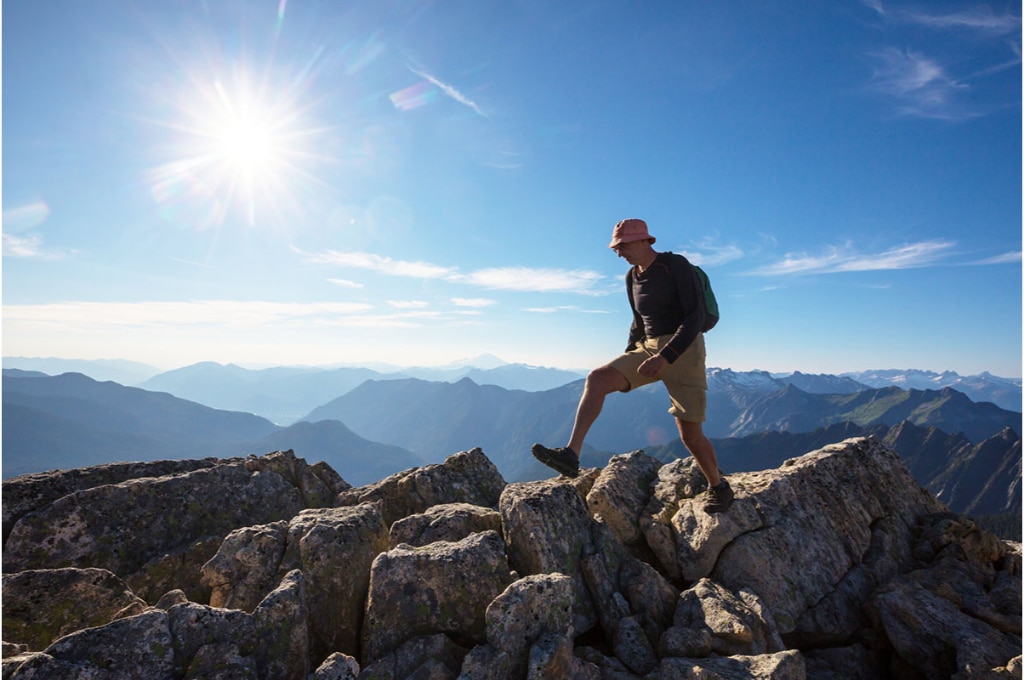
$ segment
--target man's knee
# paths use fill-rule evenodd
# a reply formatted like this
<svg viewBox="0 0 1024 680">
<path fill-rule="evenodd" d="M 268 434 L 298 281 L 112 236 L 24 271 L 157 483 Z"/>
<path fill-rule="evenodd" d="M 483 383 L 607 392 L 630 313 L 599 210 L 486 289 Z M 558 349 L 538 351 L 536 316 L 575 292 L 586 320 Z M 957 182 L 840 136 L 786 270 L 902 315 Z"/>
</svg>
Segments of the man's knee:
<svg viewBox="0 0 1024 680">
<path fill-rule="evenodd" d="M 586 378 L 586 383 L 587 389 L 594 390 L 607 394 L 614 392 L 627 390 L 629 387 L 629 383 L 625 376 L 615 368 L 609 365 L 605 365 L 591 371 Z"/>
</svg>

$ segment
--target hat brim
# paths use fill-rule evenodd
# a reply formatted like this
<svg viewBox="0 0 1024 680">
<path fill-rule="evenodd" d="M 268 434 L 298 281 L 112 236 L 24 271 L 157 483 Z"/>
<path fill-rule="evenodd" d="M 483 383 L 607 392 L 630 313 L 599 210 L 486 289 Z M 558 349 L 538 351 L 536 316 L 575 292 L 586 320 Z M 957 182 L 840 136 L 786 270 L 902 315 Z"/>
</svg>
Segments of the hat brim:
<svg viewBox="0 0 1024 680">
<path fill-rule="evenodd" d="M 641 234 L 637 234 L 613 239 L 608 247 L 613 248 L 619 245 L 636 241 L 647 240 L 651 242 L 652 244 L 656 242 L 656 238 L 654 236 Z"/>
</svg>

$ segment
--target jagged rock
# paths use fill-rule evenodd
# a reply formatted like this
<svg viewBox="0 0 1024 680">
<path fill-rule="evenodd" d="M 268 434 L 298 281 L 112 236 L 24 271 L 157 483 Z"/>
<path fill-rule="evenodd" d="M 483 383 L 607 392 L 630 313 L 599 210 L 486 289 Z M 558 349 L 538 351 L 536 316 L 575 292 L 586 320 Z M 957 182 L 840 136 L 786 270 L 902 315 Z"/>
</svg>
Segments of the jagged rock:
<svg viewBox="0 0 1024 680">
<path fill-rule="evenodd" d="M 425 512 L 409 516 L 395 522 L 390 528 L 390 544 L 392 548 L 402 543 L 414 546 L 424 546 L 436 541 L 458 541 L 473 533 L 490 530 L 502 532 L 501 514 L 495 510 L 465 503 L 449 503 L 428 508 Z"/>
<path fill-rule="evenodd" d="M 290 518 L 303 509 L 297 489 L 274 472 L 250 472 L 242 462 L 234 462 L 172 476 L 138 479 L 82 490 L 62 497 L 46 507 L 23 517 L 14 525 L 4 547 L 3 570 L 7 573 L 37 568 L 84 567 L 105 568 L 123 578 L 135 572 L 153 558 L 190 544 L 201 537 L 223 535 L 238 527 Z"/>
<path fill-rule="evenodd" d="M 600 680 L 601 676 L 599 669 L 591 664 L 582 661 L 573 655 L 572 643 L 569 638 L 563 635 L 544 635 L 533 644 L 529 651 L 528 666 L 526 676 L 526 680 L 552 680 L 556 678 L 572 678 L 576 680 Z"/>
<path fill-rule="evenodd" d="M 304 507 L 309 508 L 331 507 L 336 496 L 352 487 L 331 468 L 322 462 L 312 466 L 308 465 L 304 459 L 296 457 L 292 450 L 274 452 L 260 457 L 250 456 L 246 459 L 246 468 L 252 471 L 273 471 L 289 482 L 299 491 Z"/>
<path fill-rule="evenodd" d="M 682 499 L 693 498 L 707 487 L 706 479 L 691 457 L 671 462 L 661 467 L 653 484 L 651 495 L 646 506 L 639 516 L 638 524 L 645 537 L 647 545 L 654 554 L 660 568 L 672 581 L 682 580 L 682 575 L 677 554 L 677 533 L 672 521 L 678 510 Z"/>
<path fill-rule="evenodd" d="M 113 463 L 77 469 L 51 471 L 24 475 L 3 481 L 2 504 L 3 539 L 5 543 L 10 531 L 16 521 L 29 513 L 41 510 L 63 496 L 94 487 L 124 482 L 132 479 L 161 477 L 189 472 L 198 469 L 213 467 L 226 461 L 215 458 L 186 460 Z"/>
<path fill-rule="evenodd" d="M 296 570 L 286 575 L 279 586 L 264 599 L 253 612 L 260 649 L 260 677 L 277 678 L 284 680 L 305 680 L 310 668 L 310 647 L 309 612 L 307 606 L 306 584 L 303 572 Z"/>
<path fill-rule="evenodd" d="M 340 652 L 334 652 L 316 669 L 309 680 L 356 680 L 360 673 L 360 665 L 356 659 Z"/>
<path fill-rule="evenodd" d="M 512 580 L 505 552 L 505 545 L 498 532 L 488 531 L 472 535 L 458 542 L 436 542 L 422 548 L 403 545 L 380 555 L 373 561 L 363 634 L 363 659 L 368 662 L 381 657 L 412 637 L 440 632 L 456 635 L 477 643 L 485 641 L 485 612 L 488 605 Z"/>
<path fill-rule="evenodd" d="M 375 484 L 344 491 L 337 496 L 334 506 L 347 506 L 370 502 L 378 502 L 385 521 L 389 526 L 396 521 L 414 514 L 421 513 L 436 505 L 459 502 L 486 507 L 495 507 L 506 483 L 494 465 L 478 447 L 469 451 L 457 453 L 449 456 L 442 465 L 430 465 L 394 474 Z"/>
<path fill-rule="evenodd" d="M 565 575 L 556 573 L 526 576 L 512 583 L 488 605 L 485 615 L 486 623 L 486 638 L 490 646 L 509 659 L 512 677 L 517 677 L 522 673 L 524 661 L 531 646 L 544 635 L 554 635 L 569 638 L 572 634 L 572 580 Z"/>
<path fill-rule="evenodd" d="M 289 523 L 284 520 L 267 524 L 235 529 L 223 539 L 216 554 L 201 567 L 202 583 L 210 589 L 209 605 L 214 607 L 236 609 L 252 612 L 259 603 L 278 581 L 277 576 L 285 550 Z"/>
<path fill-rule="evenodd" d="M 159 598 L 154 607 L 165 611 L 176 605 L 188 602 L 189 600 L 184 591 L 177 589 L 169 591 Z"/>
<path fill-rule="evenodd" d="M 359 680 L 455 680 L 466 655 L 466 650 L 453 642 L 444 633 L 411 638 L 365 668 L 359 676 Z"/>
<path fill-rule="evenodd" d="M 794 630 L 801 615 L 832 592 L 847 577 L 858 574 L 853 568 L 863 562 L 871 545 L 876 521 L 888 516 L 906 543 L 919 516 L 944 509 L 942 505 L 916 483 L 896 454 L 873 438 L 848 440 L 789 461 L 780 469 L 736 475 L 737 495 L 756 496 L 756 507 L 763 526 L 743 534 L 721 549 L 710 577 L 732 591 L 748 588 L 763 599 L 783 635 Z M 727 513 L 743 512 L 744 503 L 738 502 Z"/>
<path fill-rule="evenodd" d="M 586 497 L 587 505 L 592 515 L 599 515 L 606 523 L 616 537 L 626 546 L 637 546 L 644 538 L 639 525 L 639 518 L 651 495 L 651 485 L 658 476 L 658 470 L 662 465 L 661 461 L 646 455 L 641 450 L 612 457 L 600 473 Z"/>
<path fill-rule="evenodd" d="M 702 659 L 667 658 L 662 660 L 657 672 L 657 680 L 701 680 L 712 677 L 716 680 L 803 680 L 807 679 L 805 662 L 799 651 L 788 650 L 767 655 L 749 656 L 714 657 Z"/>
<path fill-rule="evenodd" d="M 924 519 L 913 555 L 928 562 L 881 585 L 867 603 L 869 615 L 894 649 L 901 664 L 925 678 L 967 678 L 990 674 L 997 678 L 996 669 L 1006 667 L 1021 650 L 1020 581 L 1019 561 L 1007 560 L 1006 545 L 979 529 L 973 520 L 939 512 Z M 1017 598 L 1014 602 L 1002 597 L 994 600 L 988 595 L 1003 568 L 1016 569 Z"/>
<path fill-rule="evenodd" d="M 364 605 L 369 586 L 370 568 L 374 558 L 388 548 L 387 530 L 376 504 L 368 503 L 354 507 L 310 509 L 301 512 L 289 521 L 239 529 L 227 535 L 216 556 L 203 566 L 203 579 L 212 589 L 211 606 L 251 610 L 279 581 L 283 573 L 299 568 L 305 576 L 310 615 L 310 626 L 315 656 L 322 657 L 337 651 L 352 655 L 357 653 Z"/>
<path fill-rule="evenodd" d="M 148 602 L 155 601 L 170 589 L 182 590 L 191 602 L 208 602 L 211 594 L 210 588 L 202 583 L 201 574 L 201 566 L 214 556 L 222 541 L 221 535 L 203 537 L 181 548 L 171 550 L 151 559 L 135 572 L 125 578 L 126 582 L 135 594 Z"/>
<path fill-rule="evenodd" d="M 4 641 L 24 645 L 26 651 L 41 651 L 59 638 L 84 628 L 104 625 L 129 613 L 140 613 L 147 605 L 132 593 L 121 579 L 108 571 L 94 568 L 88 569 L 63 568 L 50 570 L 32 570 L 3 575 L 2 612 Z"/>
<path fill-rule="evenodd" d="M 169 476 L 103 482 L 33 505 L 28 492 L 18 497 L 23 508 L 4 553 L 5 581 L 31 562 L 80 570 L 117 561 L 130 603 L 109 622 L 63 636 L 38 653 L 15 640 L 3 644 L 3 678 L 93 678 L 310 680 L 400 678 L 449 680 L 751 678 L 831 680 L 1020 677 L 1021 547 L 980 531 L 972 519 L 952 514 L 911 480 L 899 457 L 870 438 L 844 441 L 793 460 L 778 469 L 729 475 L 738 497 L 728 512 L 710 516 L 692 501 L 707 483 L 690 458 L 663 465 L 649 478 L 649 460 L 639 452 L 620 457 L 606 469 L 587 469 L 575 480 L 558 479 L 506 486 L 480 449 L 451 456 L 444 464 L 407 471 L 369 487 L 350 489 L 324 465 L 307 466 L 287 452 L 176 469 Z M 29 601 L 44 601 L 44 587 L 24 588 Z M 104 473 L 61 476 L 64 482 L 103 478 Z M 324 501 L 324 487 L 338 507 L 306 508 Z"/>
<path fill-rule="evenodd" d="M 159 610 L 154 610 L 97 627 L 84 629 L 61 638 L 40 653 L 5 659 L 3 673 L 5 680 L 82 680 L 86 679 L 149 680 L 173 680 L 175 656 L 167 613 Z"/>
<path fill-rule="evenodd" d="M 591 528 L 594 522 L 589 515 L 583 498 L 573 485 L 564 481 L 545 481 L 509 484 L 501 495 L 499 503 L 511 565 L 521 575 L 563 573 L 573 579 L 574 594 L 573 609 L 575 631 L 579 634 L 592 628 L 598 620 L 579 566 L 582 558 L 593 551 Z"/>
<path fill-rule="evenodd" d="M 734 593 L 709 579 L 702 579 L 680 595 L 674 619 L 674 627 L 708 631 L 711 637 L 712 651 L 724 656 L 741 655 L 756 656 L 785 650 L 770 613 L 755 594 L 746 589 Z"/>
<path fill-rule="evenodd" d="M 613 635 L 613 647 L 616 657 L 622 661 L 630 670 L 638 674 L 647 674 L 657 666 L 657 660 L 654 650 L 637 617 L 633 616 L 625 616 L 620 619 Z"/>
</svg>

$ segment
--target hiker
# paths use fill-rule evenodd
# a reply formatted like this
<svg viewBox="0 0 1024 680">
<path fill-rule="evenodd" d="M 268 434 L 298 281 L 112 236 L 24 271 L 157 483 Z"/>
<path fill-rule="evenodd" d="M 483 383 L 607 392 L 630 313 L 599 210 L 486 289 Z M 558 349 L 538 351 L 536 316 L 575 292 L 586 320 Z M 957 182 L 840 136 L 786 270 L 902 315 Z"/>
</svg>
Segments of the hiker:
<svg viewBox="0 0 1024 680">
<path fill-rule="evenodd" d="M 537 443 L 532 448 L 533 455 L 544 464 L 569 477 L 577 477 L 579 469 L 579 457 L 587 432 L 600 414 L 606 396 L 613 392 L 624 392 L 657 381 L 665 383 L 671 402 L 670 412 L 675 418 L 680 437 L 707 479 L 709 487 L 702 497 L 705 511 L 712 513 L 725 511 L 733 500 L 733 491 L 719 470 L 715 450 L 703 432 L 702 423 L 705 419 L 707 390 L 704 337 L 705 306 L 703 293 L 695 271 L 685 257 L 669 252 L 658 252 L 652 247 L 656 239 L 649 234 L 647 224 L 641 219 L 632 218 L 620 221 L 614 228 L 610 248 L 632 266 L 626 276 L 626 290 L 633 316 L 626 353 L 588 374 L 568 444 L 564 447 L 549 448 Z"/>
</svg>

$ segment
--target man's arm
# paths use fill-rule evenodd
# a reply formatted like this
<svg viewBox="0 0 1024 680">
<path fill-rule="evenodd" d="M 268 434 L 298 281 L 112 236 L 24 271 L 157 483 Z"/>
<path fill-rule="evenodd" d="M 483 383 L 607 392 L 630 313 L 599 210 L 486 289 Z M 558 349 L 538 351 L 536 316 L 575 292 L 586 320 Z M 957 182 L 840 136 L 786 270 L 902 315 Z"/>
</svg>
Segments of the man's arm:
<svg viewBox="0 0 1024 680">
<path fill-rule="evenodd" d="M 671 364 L 685 352 L 703 328 L 705 312 L 703 297 L 694 270 L 685 257 L 678 255 L 669 258 L 669 267 L 672 279 L 675 285 L 683 314 L 682 321 L 670 340 L 658 353 Z"/>
<path fill-rule="evenodd" d="M 633 289 L 632 268 L 626 273 L 626 286 L 627 296 L 633 317 L 629 333 L 627 346 L 625 351 L 630 351 L 634 349 L 637 342 L 641 340 L 645 335 L 642 319 L 637 311 L 633 295 Z"/>
</svg>

